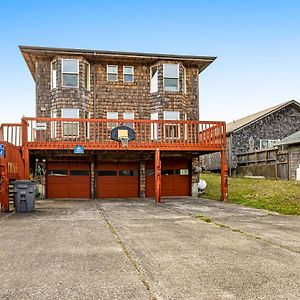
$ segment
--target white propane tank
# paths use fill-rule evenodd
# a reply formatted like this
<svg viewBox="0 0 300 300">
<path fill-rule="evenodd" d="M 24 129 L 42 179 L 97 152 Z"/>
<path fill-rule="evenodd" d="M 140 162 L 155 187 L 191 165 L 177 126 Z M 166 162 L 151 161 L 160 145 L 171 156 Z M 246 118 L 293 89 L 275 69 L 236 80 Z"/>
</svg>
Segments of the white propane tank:
<svg viewBox="0 0 300 300">
<path fill-rule="evenodd" d="M 198 183 L 198 188 L 201 192 L 202 191 L 206 188 L 207 184 L 205 180 L 201 179 L 200 179 Z"/>
<path fill-rule="evenodd" d="M 296 170 L 296 180 L 299 181 L 300 181 L 300 163 L 299 166 Z"/>
</svg>

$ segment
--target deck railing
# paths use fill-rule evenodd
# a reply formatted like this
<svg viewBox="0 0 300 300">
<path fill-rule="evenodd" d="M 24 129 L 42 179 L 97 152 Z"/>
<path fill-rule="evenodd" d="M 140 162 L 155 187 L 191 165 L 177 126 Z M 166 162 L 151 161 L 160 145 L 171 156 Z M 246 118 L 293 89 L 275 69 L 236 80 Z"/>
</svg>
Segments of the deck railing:
<svg viewBox="0 0 300 300">
<path fill-rule="evenodd" d="M 83 146 L 87 149 L 101 149 L 105 150 L 114 149 L 123 149 L 121 143 L 111 140 L 111 132 L 114 127 L 121 125 L 126 125 L 132 127 L 136 134 L 136 139 L 128 144 L 127 150 L 156 149 L 158 146 L 160 149 L 175 150 L 222 150 L 226 145 L 225 122 L 203 121 L 177 121 L 155 120 L 134 120 L 90 119 L 58 118 L 26 118 L 22 119 L 21 128 L 16 134 L 17 136 L 10 137 L 30 149 L 63 149 L 70 148 L 79 144 Z"/>
</svg>

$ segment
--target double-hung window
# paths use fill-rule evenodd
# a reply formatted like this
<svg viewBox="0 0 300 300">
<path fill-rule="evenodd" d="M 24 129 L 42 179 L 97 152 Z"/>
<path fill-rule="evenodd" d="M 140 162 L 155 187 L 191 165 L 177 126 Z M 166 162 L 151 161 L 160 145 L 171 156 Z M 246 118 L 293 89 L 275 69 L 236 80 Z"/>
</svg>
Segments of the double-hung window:
<svg viewBox="0 0 300 300">
<path fill-rule="evenodd" d="M 63 122 L 63 129 L 62 127 L 63 132 L 63 136 L 66 137 L 71 138 L 80 136 L 79 135 L 79 123 L 75 121 L 67 121 Z M 79 118 L 79 109 L 68 108 L 64 108 L 61 110 L 61 114 L 62 118 Z"/>
<path fill-rule="evenodd" d="M 280 140 L 270 139 L 260 139 L 260 149 L 269 149 L 274 147 L 274 145 Z"/>
<path fill-rule="evenodd" d="M 123 69 L 123 81 L 126 82 L 133 82 L 134 80 L 134 67 L 132 66 L 124 66 Z"/>
<path fill-rule="evenodd" d="M 177 64 L 164 64 L 163 67 L 163 81 L 164 91 L 169 91 L 174 92 L 179 91 L 179 65 Z"/>
<path fill-rule="evenodd" d="M 107 80 L 110 81 L 118 81 L 118 66 L 116 65 L 108 65 L 107 68 Z"/>
<path fill-rule="evenodd" d="M 117 120 L 118 118 L 118 112 L 107 112 L 107 119 L 112 119 Z M 108 122 L 107 125 L 108 128 L 111 129 L 115 128 L 117 125 L 117 123 L 115 122 Z"/>
<path fill-rule="evenodd" d="M 124 112 L 123 115 L 123 119 L 126 120 L 134 120 L 134 112 Z M 127 123 L 123 123 L 123 125 L 133 128 L 134 125 L 133 122 L 125 122 Z"/>
<path fill-rule="evenodd" d="M 51 89 L 55 89 L 56 88 L 57 76 L 57 61 L 52 61 L 51 64 Z"/>
<path fill-rule="evenodd" d="M 166 123 L 164 127 L 164 134 L 166 138 L 171 139 L 173 138 L 176 139 L 180 137 L 180 131 L 179 124 L 175 122 L 169 122 L 171 123 Z M 180 119 L 180 115 L 178 111 L 165 111 L 163 112 L 164 118 L 164 120 L 173 121 L 181 120 Z"/>
<path fill-rule="evenodd" d="M 73 87 L 78 88 L 79 84 L 79 60 L 77 59 L 62 59 L 62 86 L 64 87 L 68 87 L 72 88 Z"/>
</svg>

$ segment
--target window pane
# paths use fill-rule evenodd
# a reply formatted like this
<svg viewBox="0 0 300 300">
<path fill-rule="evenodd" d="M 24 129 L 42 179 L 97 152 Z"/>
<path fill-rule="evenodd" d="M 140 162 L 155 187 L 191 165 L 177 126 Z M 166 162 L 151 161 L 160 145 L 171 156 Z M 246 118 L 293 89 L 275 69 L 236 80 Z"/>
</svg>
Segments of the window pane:
<svg viewBox="0 0 300 300">
<path fill-rule="evenodd" d="M 175 111 L 165 111 L 164 114 L 164 120 L 179 120 L 179 112 Z"/>
<path fill-rule="evenodd" d="M 108 80 L 109 81 L 117 81 L 118 79 L 118 75 L 116 74 L 108 74 L 108 78 L 107 76 Z"/>
<path fill-rule="evenodd" d="M 164 89 L 168 91 L 178 91 L 178 79 L 170 78 L 164 78 Z"/>
<path fill-rule="evenodd" d="M 68 175 L 68 171 L 66 170 L 48 170 L 48 175 L 57 176 L 64 176 Z"/>
<path fill-rule="evenodd" d="M 157 66 L 155 66 L 151 68 L 151 75 L 150 73 L 151 77 L 152 79 L 157 73 L 157 69 L 158 71 Z"/>
<path fill-rule="evenodd" d="M 63 72 L 66 73 L 78 73 L 78 60 L 76 59 L 69 59 L 65 60 L 64 58 L 63 63 Z"/>
<path fill-rule="evenodd" d="M 174 175 L 174 170 L 162 170 L 161 173 L 163 175 Z"/>
<path fill-rule="evenodd" d="M 98 176 L 117 176 L 117 171 L 111 170 L 102 170 L 98 171 Z"/>
<path fill-rule="evenodd" d="M 118 112 L 107 112 L 107 119 L 118 119 Z"/>
<path fill-rule="evenodd" d="M 89 176 L 89 171 L 87 170 L 70 170 L 70 175 L 77 176 Z"/>
<path fill-rule="evenodd" d="M 90 65 L 86 63 L 85 66 L 85 89 L 90 90 Z"/>
<path fill-rule="evenodd" d="M 129 74 L 124 74 L 124 81 L 127 82 L 133 82 L 133 75 Z"/>
<path fill-rule="evenodd" d="M 164 77 L 178 78 L 178 64 L 164 64 Z"/>
<path fill-rule="evenodd" d="M 64 72 L 63 77 L 63 84 L 61 84 L 65 87 L 77 87 L 78 85 L 78 74 L 65 74 Z"/>
<path fill-rule="evenodd" d="M 136 176 L 138 175 L 138 171 L 134 170 L 120 170 L 119 172 L 119 176 Z"/>
<path fill-rule="evenodd" d="M 78 109 L 68 108 L 63 108 L 62 111 L 62 118 L 78 118 Z"/>
<path fill-rule="evenodd" d="M 78 136 L 78 124 L 79 126 L 78 122 L 64 122 L 63 125 L 63 135 L 66 136 Z"/>
<path fill-rule="evenodd" d="M 175 172 L 176 175 L 189 175 L 189 170 L 187 169 L 176 169 Z"/>
<path fill-rule="evenodd" d="M 150 73 L 151 78 L 150 87 L 150 92 L 153 93 L 158 91 L 158 71 L 157 66 L 150 68 L 151 72 Z"/>
<path fill-rule="evenodd" d="M 125 74 L 133 74 L 133 67 L 129 66 L 130 67 L 124 67 L 123 72 Z"/>
<path fill-rule="evenodd" d="M 107 66 L 107 73 L 112 73 L 117 74 L 117 66 Z"/>
<path fill-rule="evenodd" d="M 124 112 L 123 117 L 123 119 L 134 119 L 134 112 Z"/>
</svg>

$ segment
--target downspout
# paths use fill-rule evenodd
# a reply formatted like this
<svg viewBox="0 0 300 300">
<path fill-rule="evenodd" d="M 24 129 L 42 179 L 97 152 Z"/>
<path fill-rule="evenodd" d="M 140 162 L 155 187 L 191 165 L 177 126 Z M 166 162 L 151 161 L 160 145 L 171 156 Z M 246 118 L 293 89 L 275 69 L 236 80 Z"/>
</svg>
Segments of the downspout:
<svg viewBox="0 0 300 300">
<path fill-rule="evenodd" d="M 94 52 L 94 58 L 93 75 L 93 83 L 94 89 L 93 94 L 94 92 L 93 99 L 94 103 L 93 104 L 93 118 L 95 119 L 97 118 L 96 109 L 96 52 Z"/>
</svg>

